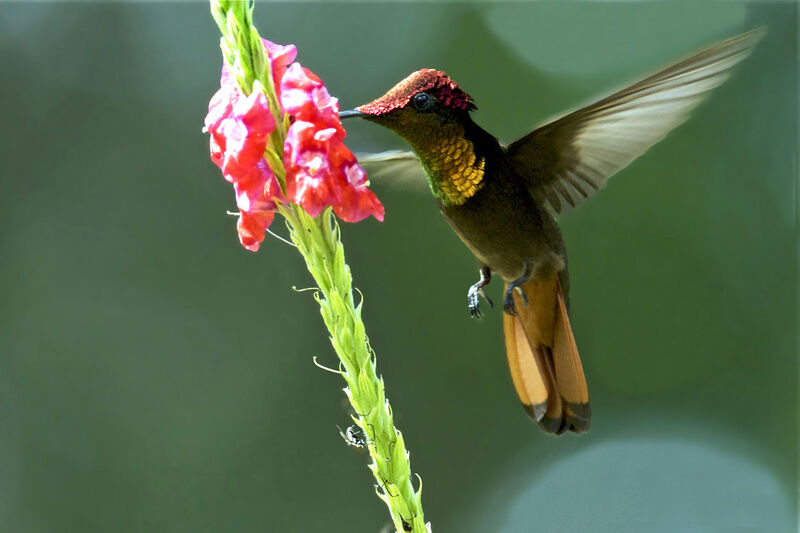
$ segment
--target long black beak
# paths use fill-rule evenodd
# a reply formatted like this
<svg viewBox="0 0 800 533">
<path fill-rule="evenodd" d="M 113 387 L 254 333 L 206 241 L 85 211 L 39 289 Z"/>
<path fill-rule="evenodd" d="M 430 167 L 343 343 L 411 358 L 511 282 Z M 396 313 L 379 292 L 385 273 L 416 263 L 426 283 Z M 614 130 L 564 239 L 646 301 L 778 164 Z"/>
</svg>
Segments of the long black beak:
<svg viewBox="0 0 800 533">
<path fill-rule="evenodd" d="M 339 112 L 339 118 L 342 119 L 367 116 L 366 114 L 361 112 L 354 109 L 352 110 L 348 110 Z"/>
</svg>

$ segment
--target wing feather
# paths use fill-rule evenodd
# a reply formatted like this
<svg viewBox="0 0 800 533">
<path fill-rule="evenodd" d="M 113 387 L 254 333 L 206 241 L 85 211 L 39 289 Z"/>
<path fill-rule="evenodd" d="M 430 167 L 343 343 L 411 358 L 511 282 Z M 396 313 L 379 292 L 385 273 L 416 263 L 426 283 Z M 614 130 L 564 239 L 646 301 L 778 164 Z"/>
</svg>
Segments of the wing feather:
<svg viewBox="0 0 800 533">
<path fill-rule="evenodd" d="M 425 173 L 416 156 L 411 151 L 391 150 L 378 153 L 367 153 L 357 154 L 358 161 L 367 174 L 368 179 L 375 183 L 390 183 L 406 187 L 427 189 L 428 183 Z"/>
<path fill-rule="evenodd" d="M 506 155 L 520 174 L 527 178 L 531 195 L 557 213 L 565 213 L 605 186 L 610 177 L 629 164 L 688 118 L 689 114 L 710 92 L 728 78 L 734 66 L 748 56 L 766 32 L 763 27 L 726 40 L 588 106 L 579 109 L 541 127 L 508 146 Z"/>
</svg>

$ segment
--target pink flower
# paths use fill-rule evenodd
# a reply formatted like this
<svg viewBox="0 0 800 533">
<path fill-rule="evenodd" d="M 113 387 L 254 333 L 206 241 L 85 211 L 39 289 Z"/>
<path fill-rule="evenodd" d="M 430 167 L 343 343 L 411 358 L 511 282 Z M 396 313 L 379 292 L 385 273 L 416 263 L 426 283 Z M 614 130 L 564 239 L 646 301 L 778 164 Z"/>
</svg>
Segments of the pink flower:
<svg viewBox="0 0 800 533">
<path fill-rule="evenodd" d="M 297 52 L 295 45 L 291 44 L 287 45 L 280 45 L 262 38 L 262 42 L 266 49 L 269 58 L 272 77 L 277 96 L 280 102 L 280 87 L 281 81 L 288 67 L 296 58 Z"/>
<path fill-rule="evenodd" d="M 338 102 L 330 94 L 317 76 L 293 61 L 297 54 L 294 45 L 283 46 L 261 39 L 269 57 L 272 79 L 280 104 L 292 122 L 287 133 L 283 157 L 286 170 L 286 188 L 285 195 L 264 156 L 269 139 L 276 126 L 265 92 L 259 81 L 255 81 L 250 95 L 244 95 L 226 66 L 222 70 L 219 90 L 211 99 L 204 126 L 210 135 L 211 160 L 221 168 L 224 178 L 233 184 L 239 215 L 237 226 L 240 243 L 249 250 L 257 251 L 273 218 L 279 202 L 291 201 L 301 205 L 311 216 L 316 216 L 328 206 L 332 206 L 336 214 L 345 221 L 354 222 L 372 215 L 383 221 L 384 208 L 372 192 L 367 189 L 366 176 L 353 155 L 343 144 L 345 134 L 338 117 Z"/>
<path fill-rule="evenodd" d="M 264 237 L 264 233 L 274 217 L 275 201 L 284 199 L 277 180 L 263 157 L 269 137 L 275 127 L 275 122 L 260 84 L 257 80 L 250 95 L 246 96 L 241 92 L 232 77 L 224 67 L 221 78 L 221 87 L 211 100 L 205 126 L 210 135 L 211 160 L 221 168 L 224 178 L 233 184 L 240 213 L 238 226 L 239 241 L 249 250 L 256 251 Z"/>
<path fill-rule="evenodd" d="M 274 218 L 274 212 L 277 208 L 277 202 L 286 202 L 276 178 L 263 157 L 246 175 L 238 179 L 233 183 L 237 204 L 240 214 L 237 227 L 240 243 L 250 251 L 257 251 L 264 238 L 265 232 Z"/>
<path fill-rule="evenodd" d="M 338 101 L 330 96 L 324 85 L 318 77 L 298 63 L 293 63 L 287 70 L 281 82 L 281 103 L 285 111 L 291 115 L 293 121 L 287 134 L 283 158 L 286 171 L 286 194 L 290 201 L 300 204 L 310 215 L 317 216 L 326 206 L 332 206 L 337 216 L 348 222 L 357 222 L 371 215 L 383 221 L 384 207 L 366 185 L 366 175 L 357 163 L 356 158 L 343 143 L 346 134 L 338 118 Z"/>
</svg>

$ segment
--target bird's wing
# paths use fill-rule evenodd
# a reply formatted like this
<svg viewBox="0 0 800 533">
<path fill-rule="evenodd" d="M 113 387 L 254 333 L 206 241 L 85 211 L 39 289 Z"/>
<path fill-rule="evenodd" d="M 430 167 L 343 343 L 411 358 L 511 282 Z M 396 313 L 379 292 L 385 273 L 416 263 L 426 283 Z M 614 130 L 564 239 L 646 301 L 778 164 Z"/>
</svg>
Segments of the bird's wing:
<svg viewBox="0 0 800 533">
<path fill-rule="evenodd" d="M 410 151 L 392 150 L 378 153 L 363 153 L 357 154 L 358 161 L 367 174 L 368 179 L 374 183 L 389 183 L 409 188 L 427 188 L 428 181 L 425 173 L 414 153 Z"/>
<path fill-rule="evenodd" d="M 711 90 L 723 83 L 729 76 L 734 65 L 747 57 L 766 32 L 766 28 L 759 28 L 719 43 L 603 99 L 544 125 L 508 146 L 506 155 L 522 176 L 527 177 L 530 191 L 537 200 L 559 214 L 568 211 L 605 186 L 609 178 L 629 164 L 688 118 L 689 114 Z"/>
</svg>

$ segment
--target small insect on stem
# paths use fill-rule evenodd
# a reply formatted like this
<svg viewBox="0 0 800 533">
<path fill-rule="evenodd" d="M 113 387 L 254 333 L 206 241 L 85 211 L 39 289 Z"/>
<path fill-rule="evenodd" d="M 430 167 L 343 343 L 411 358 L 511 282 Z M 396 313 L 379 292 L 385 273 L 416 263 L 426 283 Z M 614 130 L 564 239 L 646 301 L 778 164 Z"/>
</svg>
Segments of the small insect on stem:
<svg viewBox="0 0 800 533">
<path fill-rule="evenodd" d="M 363 448 L 366 444 L 366 439 L 362 429 L 355 425 L 350 425 L 344 431 L 337 425 L 340 435 L 347 444 L 349 446 L 356 448 Z"/>
</svg>

